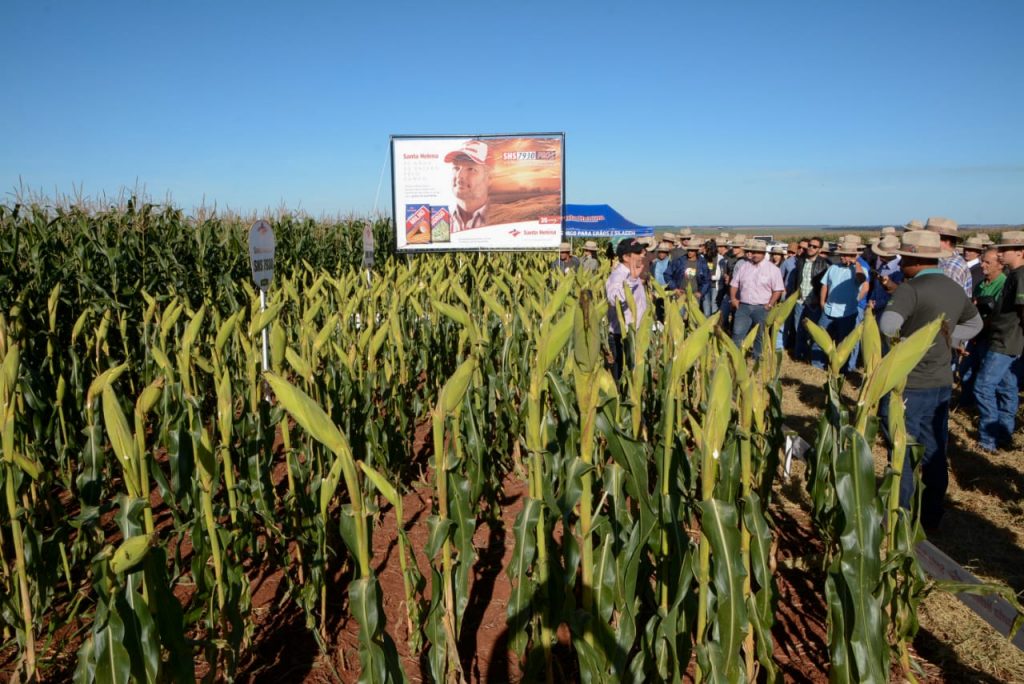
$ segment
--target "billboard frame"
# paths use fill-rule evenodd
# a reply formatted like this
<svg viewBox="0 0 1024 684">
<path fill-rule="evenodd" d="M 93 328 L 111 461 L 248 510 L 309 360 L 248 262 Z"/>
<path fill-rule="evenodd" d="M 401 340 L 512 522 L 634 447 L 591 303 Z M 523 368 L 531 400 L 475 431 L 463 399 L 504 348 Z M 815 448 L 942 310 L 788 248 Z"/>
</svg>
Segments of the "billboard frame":
<svg viewBox="0 0 1024 684">
<path fill-rule="evenodd" d="M 474 134 L 389 134 L 389 154 L 391 169 L 391 211 L 396 239 L 395 253 L 410 255 L 427 254 L 501 252 L 552 252 L 554 248 L 544 247 L 534 247 L 514 248 L 510 247 L 442 248 L 423 249 L 404 247 L 398 247 L 397 237 L 400 226 L 404 225 L 404 218 L 399 223 L 399 216 L 395 215 L 395 141 L 405 139 L 452 139 L 477 138 L 559 137 L 561 141 L 561 205 L 560 209 L 562 241 L 565 239 L 565 223 L 564 219 L 566 202 L 565 132 L 530 132 L 526 133 Z"/>
</svg>

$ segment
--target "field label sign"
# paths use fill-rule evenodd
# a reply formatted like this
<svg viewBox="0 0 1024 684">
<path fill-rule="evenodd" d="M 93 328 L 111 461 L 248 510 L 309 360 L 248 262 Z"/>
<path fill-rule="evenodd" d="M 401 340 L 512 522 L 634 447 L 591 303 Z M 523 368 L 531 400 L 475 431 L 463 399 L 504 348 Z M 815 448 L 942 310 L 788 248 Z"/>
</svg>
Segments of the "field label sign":
<svg viewBox="0 0 1024 684">
<path fill-rule="evenodd" d="M 274 232 L 269 222 L 261 219 L 255 222 L 250 228 L 248 238 L 251 269 L 254 283 L 263 291 L 267 290 L 273 278 L 275 248 L 276 244 Z"/>
</svg>

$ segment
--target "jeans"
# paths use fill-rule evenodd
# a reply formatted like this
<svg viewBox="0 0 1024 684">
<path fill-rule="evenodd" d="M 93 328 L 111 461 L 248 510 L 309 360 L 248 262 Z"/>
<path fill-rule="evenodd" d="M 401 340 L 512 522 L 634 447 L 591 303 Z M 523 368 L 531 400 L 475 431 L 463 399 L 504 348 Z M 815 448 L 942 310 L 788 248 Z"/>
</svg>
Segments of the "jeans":
<svg viewBox="0 0 1024 684">
<path fill-rule="evenodd" d="M 701 298 L 701 304 L 703 313 L 705 317 L 709 317 L 718 311 L 718 304 L 715 290 L 716 284 L 712 282 L 712 286 Z"/>
<path fill-rule="evenodd" d="M 795 358 L 799 360 L 809 360 L 811 356 L 812 346 L 813 341 L 803 324 L 805 320 L 809 320 L 817 322 L 821 315 L 821 310 L 806 299 L 803 303 L 798 303 L 794 315 L 796 331 L 796 335 L 794 353 Z"/>
<path fill-rule="evenodd" d="M 731 310 L 731 302 L 729 294 L 729 288 L 723 285 L 720 290 L 717 297 L 717 301 L 720 313 L 719 321 L 723 329 L 727 332 L 732 331 L 732 321 L 730 320 Z"/>
<path fill-rule="evenodd" d="M 846 367 L 847 372 L 854 372 L 856 369 L 859 356 L 860 346 L 860 341 L 858 341 L 853 348 Z M 856 316 L 856 320 L 854 327 L 863 322 L 866 309 L 858 308 L 858 312 Z"/>
<path fill-rule="evenodd" d="M 989 350 L 984 353 L 975 378 L 974 394 L 979 416 L 979 440 L 981 448 L 994 451 L 997 446 L 1011 443 L 1019 397 L 1014 366 L 1021 363 L 1020 358 Z"/>
<path fill-rule="evenodd" d="M 945 496 L 948 484 L 947 450 L 949 405 L 952 387 L 946 387 L 904 390 L 905 418 L 907 434 L 923 447 L 922 462 L 922 483 L 924 487 L 921 504 L 921 522 L 924 527 L 933 528 L 938 525 L 943 514 Z M 900 507 L 910 510 L 915 488 L 911 459 L 909 451 L 904 461 L 900 484 Z M 879 414 L 885 425 L 888 419 L 888 395 L 884 407 L 880 407 Z"/>
<path fill-rule="evenodd" d="M 782 329 L 783 333 L 783 347 L 790 350 L 795 354 L 796 343 L 798 328 L 804 307 L 804 302 L 797 302 L 793 310 L 790 315 L 786 320 Z"/>
<path fill-rule="evenodd" d="M 837 345 L 851 333 L 856 324 L 857 315 L 851 315 L 840 318 L 832 317 L 822 312 L 818 321 L 818 325 L 826 331 L 830 337 Z M 817 368 L 824 369 L 827 361 L 824 351 L 815 343 L 812 352 L 812 365 Z"/>
<path fill-rule="evenodd" d="M 753 325 L 757 325 L 758 329 L 753 346 L 753 357 L 756 361 L 760 358 L 764 324 L 768 311 L 764 305 L 745 304 L 741 302 L 736 312 L 734 320 L 732 339 L 736 345 L 740 346 Z"/>
</svg>

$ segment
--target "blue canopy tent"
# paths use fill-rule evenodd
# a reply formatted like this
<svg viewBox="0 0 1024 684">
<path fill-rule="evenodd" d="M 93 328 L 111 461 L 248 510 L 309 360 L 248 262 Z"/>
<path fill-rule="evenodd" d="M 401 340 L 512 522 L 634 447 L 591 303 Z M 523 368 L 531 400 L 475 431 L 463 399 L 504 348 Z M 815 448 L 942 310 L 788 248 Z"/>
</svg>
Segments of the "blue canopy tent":
<svg viewBox="0 0 1024 684">
<path fill-rule="evenodd" d="M 572 204 L 565 204 L 564 233 L 567 238 L 582 237 L 603 237 L 607 238 L 626 237 L 644 237 L 653 236 L 654 232 L 652 227 L 637 225 L 625 218 L 607 204 L 592 205 Z"/>
</svg>

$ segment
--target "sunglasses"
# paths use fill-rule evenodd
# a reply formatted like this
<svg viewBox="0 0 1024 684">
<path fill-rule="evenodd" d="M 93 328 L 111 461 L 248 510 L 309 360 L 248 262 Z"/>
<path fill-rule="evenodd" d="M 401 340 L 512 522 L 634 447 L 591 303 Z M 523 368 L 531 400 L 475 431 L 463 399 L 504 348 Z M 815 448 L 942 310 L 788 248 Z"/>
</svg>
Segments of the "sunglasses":
<svg viewBox="0 0 1024 684">
<path fill-rule="evenodd" d="M 792 255 L 796 253 L 796 252 L 792 250 L 788 250 L 787 253 L 787 254 Z"/>
<path fill-rule="evenodd" d="M 821 245 L 819 244 L 810 244 L 808 247 L 812 249 L 820 249 Z"/>
</svg>

